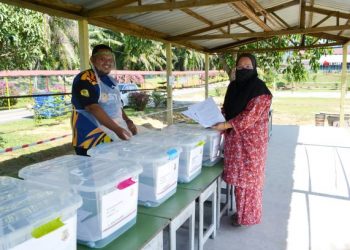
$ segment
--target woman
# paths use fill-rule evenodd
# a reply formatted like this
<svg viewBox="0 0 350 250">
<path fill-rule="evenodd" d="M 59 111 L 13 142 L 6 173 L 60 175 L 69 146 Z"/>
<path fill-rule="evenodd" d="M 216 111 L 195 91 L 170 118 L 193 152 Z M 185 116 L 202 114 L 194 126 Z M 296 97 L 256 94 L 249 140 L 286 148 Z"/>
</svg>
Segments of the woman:
<svg viewBox="0 0 350 250">
<path fill-rule="evenodd" d="M 236 69 L 236 79 L 229 84 L 225 97 L 223 108 L 223 112 L 227 122 L 216 124 L 213 128 L 225 132 L 224 157 L 224 165 L 223 178 L 225 182 L 235 186 L 235 190 L 236 212 L 233 216 L 233 226 L 260 224 L 262 211 L 262 194 L 264 178 L 264 172 L 267 148 L 268 136 L 268 115 L 271 103 L 272 97 L 271 93 L 263 81 L 258 78 L 256 60 L 254 56 L 250 54 L 242 54 L 237 58 Z"/>
</svg>

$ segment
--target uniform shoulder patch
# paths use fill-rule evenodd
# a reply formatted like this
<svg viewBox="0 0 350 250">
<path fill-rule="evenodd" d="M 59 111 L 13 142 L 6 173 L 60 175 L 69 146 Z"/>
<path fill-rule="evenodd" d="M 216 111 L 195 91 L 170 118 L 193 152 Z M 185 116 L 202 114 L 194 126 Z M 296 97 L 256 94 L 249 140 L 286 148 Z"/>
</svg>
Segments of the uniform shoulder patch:
<svg viewBox="0 0 350 250">
<path fill-rule="evenodd" d="M 89 92 L 87 89 L 82 89 L 80 92 L 81 95 L 85 97 L 90 97 Z"/>
<path fill-rule="evenodd" d="M 89 81 L 92 85 L 98 84 L 97 83 L 96 77 L 93 71 L 89 70 L 88 70 L 84 72 L 83 72 L 81 76 L 81 80 L 85 80 Z"/>
</svg>

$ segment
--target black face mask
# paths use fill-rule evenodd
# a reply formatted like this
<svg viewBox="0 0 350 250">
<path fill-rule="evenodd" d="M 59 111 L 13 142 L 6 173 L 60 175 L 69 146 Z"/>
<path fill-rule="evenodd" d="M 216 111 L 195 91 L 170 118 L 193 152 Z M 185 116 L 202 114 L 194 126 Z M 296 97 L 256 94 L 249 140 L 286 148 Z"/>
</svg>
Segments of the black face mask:
<svg viewBox="0 0 350 250">
<path fill-rule="evenodd" d="M 242 82 L 247 80 L 255 76 L 256 76 L 256 71 L 253 69 L 239 69 L 241 70 L 236 70 L 236 79 L 234 79 L 238 82 Z"/>
</svg>

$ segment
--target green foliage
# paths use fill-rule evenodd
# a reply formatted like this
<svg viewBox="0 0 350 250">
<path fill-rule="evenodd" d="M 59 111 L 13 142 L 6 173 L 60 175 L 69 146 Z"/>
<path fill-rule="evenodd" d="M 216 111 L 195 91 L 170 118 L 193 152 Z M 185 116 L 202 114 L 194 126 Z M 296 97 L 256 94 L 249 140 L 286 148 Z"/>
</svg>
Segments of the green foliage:
<svg viewBox="0 0 350 250">
<path fill-rule="evenodd" d="M 282 71 L 286 80 L 289 82 L 296 83 L 294 82 L 299 83 L 307 79 L 307 72 L 302 62 L 302 57 L 300 52 L 298 51 L 293 51 L 293 55 L 288 57 L 286 61 L 287 63 L 287 67 Z"/>
<path fill-rule="evenodd" d="M 0 148 L 3 148 L 5 144 L 6 141 L 0 136 Z"/>
<path fill-rule="evenodd" d="M 216 94 L 213 94 L 217 97 L 224 96 L 225 92 L 226 92 L 226 88 L 222 87 L 215 87 L 214 92 Z"/>
<path fill-rule="evenodd" d="M 322 55 L 331 53 L 331 49 L 319 48 L 315 48 L 307 51 L 295 51 L 291 52 L 273 51 L 255 54 L 257 59 L 258 66 L 262 71 L 266 81 L 269 82 L 273 78 L 272 71 L 278 72 L 282 72 L 286 74 L 285 79 L 292 82 L 300 82 L 306 79 L 307 76 L 305 67 L 302 63 L 303 60 L 309 60 L 309 64 L 311 69 L 316 72 L 319 68 L 319 60 Z M 284 48 L 293 46 L 297 46 L 301 44 L 306 46 L 311 45 L 315 42 L 317 38 L 301 35 L 288 35 L 280 38 L 276 37 L 242 46 L 238 49 L 245 50 L 249 50 L 269 48 L 278 48 L 276 47 Z M 231 78 L 235 64 L 237 53 L 228 52 L 217 56 L 219 57 L 215 59 L 216 65 L 221 65 L 228 75 Z M 282 67 L 285 62 L 287 64 L 286 69 Z"/>
<path fill-rule="evenodd" d="M 276 85 L 277 89 L 282 89 L 286 87 L 286 84 L 283 82 L 277 82 Z"/>
<path fill-rule="evenodd" d="M 41 49 L 45 46 L 43 18 L 43 14 L 22 8 L 10 6 L 0 3 L 0 70 L 29 69 L 35 68 L 35 64 L 42 57 L 42 53 Z"/>
<path fill-rule="evenodd" d="M 52 17 L 44 14 L 45 40 L 45 45 L 43 51 L 43 56 L 42 60 L 38 63 L 38 67 L 45 69 L 79 69 L 78 43 L 78 31 L 77 22 L 68 19 L 57 17 Z"/>
<path fill-rule="evenodd" d="M 135 93 L 131 93 L 128 98 L 129 100 L 129 105 L 138 111 L 142 111 L 145 110 L 147 104 L 149 100 L 149 95 L 144 92 L 133 92 Z"/>
<path fill-rule="evenodd" d="M 153 102 L 155 108 L 161 107 L 165 107 L 167 102 L 167 96 L 165 92 L 160 92 L 156 90 L 153 90 L 151 95 L 151 99 Z"/>
<path fill-rule="evenodd" d="M 267 71 L 262 72 L 261 76 L 262 80 L 264 80 L 267 86 L 271 88 L 273 88 L 273 84 L 275 83 L 278 78 L 278 76 L 277 72 L 272 69 L 268 69 L 270 70 L 265 70 Z"/>
<path fill-rule="evenodd" d="M 0 107 L 8 107 L 8 99 L 0 99 Z M 10 98 L 10 106 L 13 106 L 17 104 L 18 100 L 17 98 Z"/>
<path fill-rule="evenodd" d="M 178 70 L 182 71 L 191 70 L 203 70 L 205 61 L 204 54 L 202 53 L 197 52 L 193 50 L 189 50 L 185 48 L 180 48 L 174 47 L 173 50 L 173 54 L 175 55 L 173 59 L 174 63 L 174 67 Z"/>
</svg>

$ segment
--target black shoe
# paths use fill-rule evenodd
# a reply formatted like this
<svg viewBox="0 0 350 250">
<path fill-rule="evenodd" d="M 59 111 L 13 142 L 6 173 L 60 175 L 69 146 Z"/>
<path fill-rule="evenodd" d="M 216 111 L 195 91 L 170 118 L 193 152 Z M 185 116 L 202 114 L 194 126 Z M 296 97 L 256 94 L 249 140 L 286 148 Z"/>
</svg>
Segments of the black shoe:
<svg viewBox="0 0 350 250">
<path fill-rule="evenodd" d="M 239 227 L 242 225 L 238 223 L 238 214 L 236 213 L 234 213 L 231 218 L 232 218 L 232 226 Z"/>
</svg>

